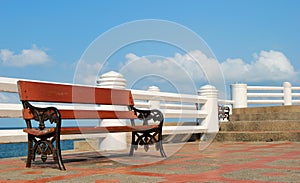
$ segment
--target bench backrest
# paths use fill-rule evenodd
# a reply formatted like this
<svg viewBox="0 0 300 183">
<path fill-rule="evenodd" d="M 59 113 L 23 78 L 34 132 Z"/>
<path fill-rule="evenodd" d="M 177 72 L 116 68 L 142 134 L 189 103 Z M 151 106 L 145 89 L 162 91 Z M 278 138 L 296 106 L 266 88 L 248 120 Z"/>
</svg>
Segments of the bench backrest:
<svg viewBox="0 0 300 183">
<path fill-rule="evenodd" d="M 103 105 L 115 105 L 128 106 L 129 108 L 134 105 L 133 97 L 130 90 L 111 89 L 87 86 L 71 85 L 66 84 L 46 83 L 42 82 L 22 81 L 18 81 L 18 87 L 20 99 L 23 103 L 26 102 L 40 102 L 63 103 L 88 104 Z M 86 110 L 75 108 L 73 109 L 64 109 L 60 110 L 62 120 L 63 119 L 128 119 L 132 119 L 137 118 L 132 111 L 128 111 L 128 108 L 122 111 L 108 110 L 99 110 L 95 108 Z M 30 109 L 23 109 L 23 119 L 33 119 L 33 115 Z"/>
</svg>

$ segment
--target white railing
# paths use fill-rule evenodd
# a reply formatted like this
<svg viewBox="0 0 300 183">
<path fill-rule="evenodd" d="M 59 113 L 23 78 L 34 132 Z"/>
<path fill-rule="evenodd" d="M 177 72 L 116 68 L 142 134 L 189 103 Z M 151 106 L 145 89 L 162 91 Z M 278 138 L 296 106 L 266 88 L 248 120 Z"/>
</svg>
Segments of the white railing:
<svg viewBox="0 0 300 183">
<path fill-rule="evenodd" d="M 233 108 L 240 108 L 247 107 L 250 105 L 299 105 L 300 103 L 300 87 L 294 87 L 288 82 L 284 82 L 282 86 L 249 86 L 246 84 L 232 84 L 231 87 L 232 100 Z"/>
<path fill-rule="evenodd" d="M 152 109 L 154 108 L 159 109 L 163 112 L 166 119 L 175 121 L 178 120 L 176 125 L 170 126 L 166 124 L 163 128 L 163 134 L 201 133 L 217 132 L 219 128 L 218 115 L 218 111 L 217 90 L 211 86 L 207 85 L 199 89 L 199 95 L 175 94 L 177 93 L 160 92 L 157 87 L 150 87 L 148 91 L 140 90 L 132 90 L 132 92 L 136 107 L 143 108 Z M 0 102 L 0 118 L 22 118 L 22 106 L 19 101 Z M 0 143 L 23 142 L 27 141 L 27 135 L 20 130 L 0 130 Z M 17 96 L 17 81 L 20 79 L 0 77 L 0 100 L 3 93 L 13 93 Z M 84 138 L 87 136 L 77 135 L 63 135 L 61 140 Z M 194 122 L 192 126 L 182 126 L 182 122 L 187 122 L 186 120 Z M 58 108 L 64 108 L 69 106 L 58 106 Z M 0 128 L 3 127 L 0 122 Z"/>
</svg>

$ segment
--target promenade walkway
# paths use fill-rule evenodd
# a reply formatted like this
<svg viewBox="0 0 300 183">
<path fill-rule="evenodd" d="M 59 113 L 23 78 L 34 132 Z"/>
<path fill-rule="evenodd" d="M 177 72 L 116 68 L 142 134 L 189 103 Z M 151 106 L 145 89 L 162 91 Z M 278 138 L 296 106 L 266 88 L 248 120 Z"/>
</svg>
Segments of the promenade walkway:
<svg viewBox="0 0 300 183">
<path fill-rule="evenodd" d="M 199 151 L 199 142 L 191 142 L 185 144 L 181 149 L 163 161 L 158 153 L 154 151 L 149 154 L 140 152 L 133 157 L 128 157 L 126 151 L 113 154 L 106 153 L 102 154 L 95 152 L 76 153 L 64 152 L 64 160 L 67 171 L 59 171 L 54 163 L 43 164 L 39 164 L 39 161 L 34 163 L 32 168 L 25 168 L 25 157 L 17 158 L 0 159 L 0 182 L 81 182 L 103 182 L 107 183 L 116 182 L 192 182 L 237 182 L 241 183 L 246 182 L 252 183 L 275 182 L 300 182 L 300 142 L 215 142 L 203 151 Z M 167 145 L 166 148 L 167 154 L 170 149 L 175 148 Z M 147 161 L 152 163 L 146 165 Z"/>
</svg>

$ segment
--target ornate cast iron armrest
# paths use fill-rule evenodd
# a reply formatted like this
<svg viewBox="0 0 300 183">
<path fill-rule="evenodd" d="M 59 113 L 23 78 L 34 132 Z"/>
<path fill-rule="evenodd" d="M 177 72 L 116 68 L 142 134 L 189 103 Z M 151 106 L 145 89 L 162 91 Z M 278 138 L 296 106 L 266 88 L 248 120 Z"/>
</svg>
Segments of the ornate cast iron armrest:
<svg viewBox="0 0 300 183">
<path fill-rule="evenodd" d="M 163 113 L 157 109 L 147 110 L 138 109 L 134 107 L 132 107 L 133 112 L 134 111 L 138 118 L 139 119 L 143 121 L 143 125 L 148 125 L 150 121 L 151 121 L 156 124 L 157 124 L 161 127 L 163 126 L 164 118 Z"/>
<path fill-rule="evenodd" d="M 137 150 L 138 146 L 139 145 L 144 146 L 145 151 L 147 152 L 149 148 L 150 145 L 155 144 L 156 150 L 159 150 L 162 157 L 167 157 L 164 151 L 162 141 L 162 128 L 164 119 L 163 114 L 162 112 L 156 109 L 150 110 L 144 110 L 138 109 L 132 106 L 131 108 L 135 113 L 138 118 L 139 119 L 143 121 L 143 125 L 148 125 L 150 122 L 155 124 L 158 125 L 158 128 L 155 128 L 148 131 L 134 132 L 132 132 L 132 140 L 130 152 L 130 156 L 133 156 L 134 150 Z"/>
<path fill-rule="evenodd" d="M 24 109 L 29 109 L 31 113 L 33 116 L 33 120 L 37 121 L 39 122 L 39 126 L 38 129 L 40 130 L 44 130 L 46 127 L 45 122 L 48 121 L 52 124 L 55 123 L 56 125 L 56 130 L 59 134 L 61 126 L 61 118 L 60 113 L 58 109 L 54 107 L 45 107 L 47 108 L 36 107 L 30 104 L 29 102 L 25 101 L 23 104 Z M 27 128 L 32 128 L 32 126 L 30 120 L 26 120 L 27 124 Z"/>
</svg>

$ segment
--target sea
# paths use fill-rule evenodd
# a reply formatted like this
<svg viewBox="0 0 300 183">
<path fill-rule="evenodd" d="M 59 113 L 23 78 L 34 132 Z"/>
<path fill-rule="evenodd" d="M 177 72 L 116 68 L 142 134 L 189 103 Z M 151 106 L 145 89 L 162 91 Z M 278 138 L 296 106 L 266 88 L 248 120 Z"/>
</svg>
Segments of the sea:
<svg viewBox="0 0 300 183">
<path fill-rule="evenodd" d="M 19 142 L 21 143 L 16 143 L 0 144 L 0 158 L 7 158 L 16 157 L 27 156 L 27 151 L 28 149 L 27 142 Z M 64 150 L 70 150 L 74 149 L 74 140 L 62 140 L 61 143 L 61 149 Z M 20 129 L 18 128 L 0 128 L 1 129 Z"/>
<path fill-rule="evenodd" d="M 27 156 L 27 151 L 28 147 L 27 146 L 27 142 L 24 142 L 20 143 L 16 143 L 4 144 L 0 144 L 0 158 L 5 158 L 16 157 Z M 63 140 L 65 141 L 61 141 L 61 149 L 64 150 L 70 150 L 74 149 L 73 140 Z"/>
</svg>

